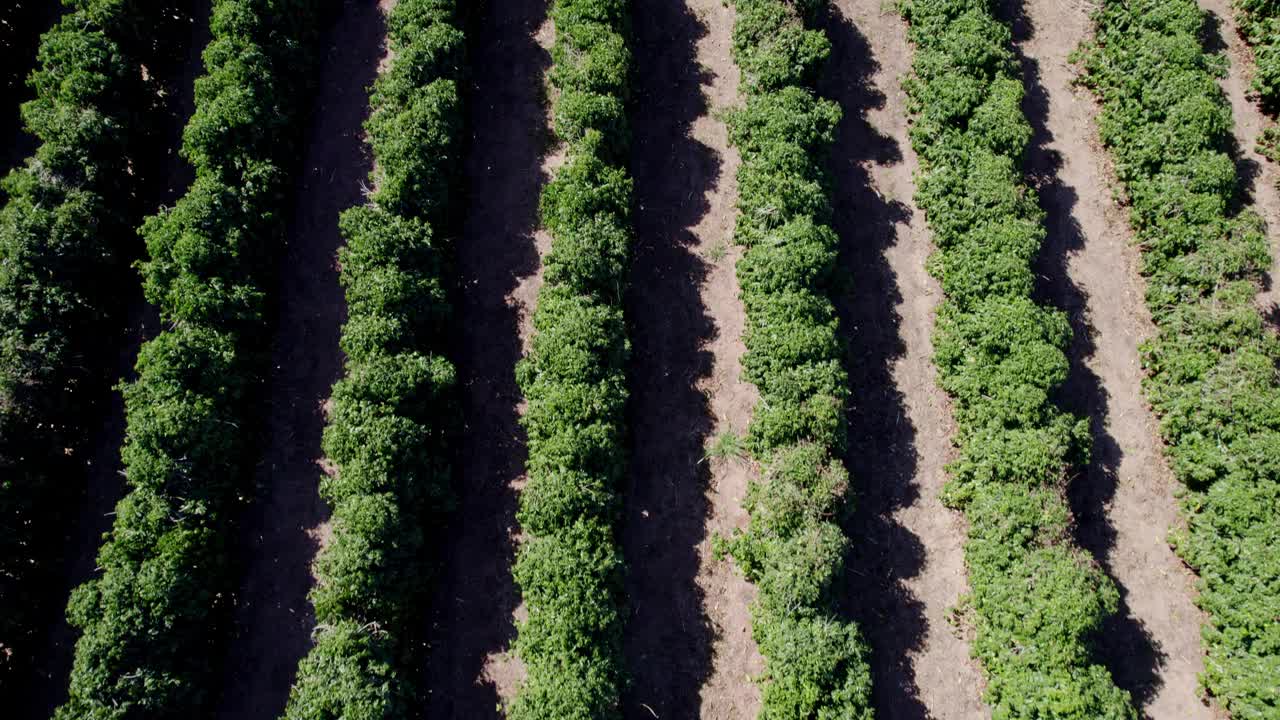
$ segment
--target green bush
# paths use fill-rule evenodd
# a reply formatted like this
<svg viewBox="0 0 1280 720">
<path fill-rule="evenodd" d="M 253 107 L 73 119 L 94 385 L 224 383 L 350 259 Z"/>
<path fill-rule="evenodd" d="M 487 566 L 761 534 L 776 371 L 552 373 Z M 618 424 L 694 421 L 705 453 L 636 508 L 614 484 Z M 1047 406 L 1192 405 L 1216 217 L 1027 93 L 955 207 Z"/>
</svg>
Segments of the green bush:
<svg viewBox="0 0 1280 720">
<path fill-rule="evenodd" d="M 346 209 L 339 222 L 346 245 L 340 252 L 341 281 L 346 291 L 348 317 L 340 342 L 347 357 L 345 377 L 333 386 L 331 414 L 322 447 L 337 471 L 321 480 L 321 493 L 332 509 L 332 538 L 316 562 L 317 584 L 310 595 L 316 611 L 315 643 L 300 665 L 285 714 L 291 720 L 384 720 L 411 717 L 417 685 L 413 673 L 419 646 L 419 611 L 431 579 L 430 532 L 452 506 L 450 441 L 456 436 L 455 368 L 444 356 L 452 318 L 448 276 L 458 203 L 456 193 L 463 139 L 460 89 L 464 71 L 464 37 L 453 0 L 400 0 L 387 16 L 392 62 L 372 87 L 367 131 L 375 166 L 371 180 L 376 188 L 368 205 Z"/>
<path fill-rule="evenodd" d="M 1130 203 L 1130 218 L 1143 252 L 1148 304 L 1158 327 L 1156 335 L 1144 344 L 1145 391 L 1158 416 L 1172 470 L 1186 488 L 1181 500 L 1188 527 L 1174 537 L 1176 550 L 1200 575 L 1198 604 L 1208 613 L 1202 637 L 1207 653 L 1201 681 L 1235 718 L 1272 718 L 1280 714 L 1276 682 L 1280 669 L 1280 556 L 1274 551 L 1280 535 L 1280 340 L 1253 303 L 1271 261 L 1263 222 L 1254 213 L 1234 211 L 1241 185 L 1230 156 L 1232 124 L 1229 103 L 1216 82 L 1224 67 L 1224 58 L 1207 53 L 1200 44 L 1206 15 L 1192 0 L 1134 0 L 1105 3 L 1096 15 L 1097 39 L 1082 50 L 1086 81 L 1102 100 L 1101 130 Z M 1274 2 L 1245 2 L 1240 5 L 1257 23 L 1277 14 Z"/>
<path fill-rule="evenodd" d="M 206 74 L 196 81 L 196 111 L 187 126 L 182 150 L 197 174 L 189 192 L 172 208 L 148 219 L 142 229 L 150 257 L 141 263 L 147 299 L 158 305 L 166 329 L 140 349 L 136 380 L 124 386 L 127 431 L 123 454 L 129 492 L 116 508 L 115 522 L 98 556 L 100 574 L 74 591 L 69 608 L 70 622 L 83 633 L 77 643 L 68 700 L 54 715 L 60 719 L 156 718 L 201 715 L 210 700 L 209 681 L 225 630 L 221 621 L 231 587 L 230 516 L 250 474 L 250 400 L 263 369 L 264 285 L 281 235 L 287 185 L 296 148 L 298 109 L 306 96 L 308 71 L 323 2 L 308 0 L 214 0 L 210 43 L 204 54 Z"/>
<path fill-rule="evenodd" d="M 551 12 L 556 31 L 550 76 L 557 95 L 553 104 L 554 132 L 567 146 L 566 161 L 541 193 L 541 220 L 553 238 L 534 315 L 533 346 L 517 368 L 517 379 L 528 405 L 522 421 L 528 437 L 528 482 L 521 495 L 517 518 L 527 538 L 519 550 L 513 573 L 529 615 L 519 626 L 514 648 L 527 667 L 527 679 L 506 711 L 511 720 L 598 720 L 621 717 L 620 698 L 626 680 L 621 648 L 624 617 L 622 591 L 623 562 L 617 539 L 620 501 L 618 488 L 626 468 L 625 445 L 626 370 L 629 350 L 622 307 L 631 238 L 632 181 L 626 169 L 630 137 L 626 115 L 630 61 L 628 4 L 622 0 L 555 0 Z"/>
<path fill-rule="evenodd" d="M 173 61 L 170 48 L 155 42 L 151 34 L 171 32 L 174 17 L 183 13 L 171 3 L 83 0 L 69 4 L 69 12 L 39 39 L 38 64 L 27 83 L 35 96 L 22 107 L 26 128 L 39 142 L 34 155 L 0 182 L 0 214 L 0 693 L 8 690 L 10 670 L 31 660 L 31 641 L 58 580 L 53 576 L 64 548 L 68 505 L 75 503 L 83 486 L 85 441 L 98 417 L 120 340 L 122 299 L 128 296 L 124 267 L 140 246 L 134 231 L 160 175 L 150 152 L 161 116 L 159 85 L 142 77 L 141 66 Z M 18 32 L 36 33 L 37 20 L 50 12 L 31 2 L 9 2 L 0 13 L 0 70 L 6 98 L 23 96 L 8 73 L 32 67 L 31 61 L 10 54 L 35 44 Z"/>
<path fill-rule="evenodd" d="M 745 103 L 728 116 L 730 141 L 741 152 L 736 240 L 746 249 L 736 268 L 746 314 L 744 378 L 758 387 L 762 399 L 755 408 L 746 443 L 763 474 L 750 484 L 744 506 L 750 517 L 749 527 L 721 544 L 760 593 L 752 608 L 752 632 L 764 659 L 761 719 L 871 718 L 869 651 L 856 626 L 839 615 L 837 608 L 849 541 L 839 527 L 847 509 L 849 479 L 841 460 L 846 449 L 845 407 L 849 392 L 840 327 L 832 301 L 838 240 L 830 225 L 830 200 L 824 164 L 842 113 L 836 104 L 816 97 L 813 86 L 831 48 L 823 32 L 805 27 L 814 10 L 779 0 L 738 0 L 732 54 L 742 72 Z"/>
<path fill-rule="evenodd" d="M 1071 328 L 1064 314 L 1035 303 L 1032 264 L 1045 237 L 1042 212 L 1021 171 L 1032 129 L 1021 109 L 1024 92 L 1008 26 L 997 17 L 992 0 L 907 0 L 900 5 L 916 49 L 912 75 L 904 81 L 914 118 L 910 136 L 921 161 L 916 201 L 925 212 L 938 250 L 928 263 L 947 296 L 938 311 L 934 340 L 941 387 L 954 399 L 958 453 L 943 500 L 966 513 L 970 531 L 965 549 L 976 635 L 972 650 L 987 674 L 986 699 L 997 719 L 1136 719 L 1130 698 L 1091 654 L 1090 642 L 1106 618 L 1117 611 L 1118 592 L 1092 559 L 1073 544 L 1064 490 L 1069 475 L 1087 461 L 1090 439 L 1087 420 L 1063 412 L 1053 401 L 1067 376 Z"/>
<path fill-rule="evenodd" d="M 291 694 L 287 716 L 299 718 L 342 718 L 346 720 L 381 720 L 385 718 L 408 717 L 415 698 L 405 694 L 406 684 L 397 667 L 400 663 L 386 633 L 377 627 L 344 620 L 332 625 L 318 627 L 315 634 L 315 645 L 300 664 Z"/>
</svg>

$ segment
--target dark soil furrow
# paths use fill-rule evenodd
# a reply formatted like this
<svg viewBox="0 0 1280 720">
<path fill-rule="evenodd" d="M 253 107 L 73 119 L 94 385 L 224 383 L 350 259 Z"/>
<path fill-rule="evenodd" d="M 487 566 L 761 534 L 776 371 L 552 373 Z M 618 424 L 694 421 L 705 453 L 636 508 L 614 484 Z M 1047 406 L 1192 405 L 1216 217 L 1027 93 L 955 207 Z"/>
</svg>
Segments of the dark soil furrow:
<svg viewBox="0 0 1280 720">
<path fill-rule="evenodd" d="M 848 366 L 852 385 L 849 462 L 857 506 L 849 531 L 853 544 L 847 586 L 848 605 L 871 643 L 875 711 L 881 720 L 975 720 L 991 714 L 981 701 L 982 679 L 962 633 L 952 622 L 951 611 L 967 590 L 962 548 L 965 534 L 962 516 L 942 506 L 939 498 L 952 448 L 949 402 L 937 385 L 931 336 L 940 289 L 924 268 L 933 246 L 921 213 L 913 208 L 915 157 L 908 139 L 908 112 L 900 81 L 909 71 L 912 53 L 901 17 L 876 0 L 837 0 L 826 25 L 834 53 L 822 91 L 842 104 L 844 115 L 833 154 L 835 226 L 841 237 L 842 264 L 850 285 L 840 304 L 850 342 Z"/>
<path fill-rule="evenodd" d="M 627 590 L 630 614 L 624 643 L 633 684 L 624 701 L 624 717 L 753 717 L 759 704 L 758 692 L 748 678 L 762 669 L 749 626 L 750 585 L 711 553 L 711 537 L 746 524 L 741 505 L 748 475 L 741 459 L 703 455 L 716 434 L 745 431 L 756 393 L 739 378 L 744 317 L 733 267 L 739 254 L 732 244 L 737 156 L 728 146 L 726 126 L 715 115 L 735 103 L 738 73 L 728 51 L 734 10 L 715 0 L 646 0 L 637 6 L 634 36 L 635 65 L 639 68 L 633 101 L 633 170 L 636 186 L 636 242 L 627 307 L 633 349 L 630 385 L 631 470 L 625 497 L 624 549 L 628 565 Z"/>
<path fill-rule="evenodd" d="M 341 242 L 336 219 L 342 210 L 363 202 L 370 165 L 362 129 L 368 106 L 368 92 L 384 52 L 384 9 L 376 2 L 345 0 L 328 32 L 302 160 L 303 164 L 274 296 L 277 300 L 270 369 L 261 428 L 262 450 L 256 473 L 258 492 L 240 527 L 246 573 L 235 600 L 234 629 L 226 654 L 226 674 L 218 691 L 217 717 L 238 720 L 273 720 L 283 712 L 298 662 L 308 649 L 314 620 L 307 594 L 312 585 L 311 562 L 325 538 L 327 509 L 316 491 L 323 470 L 320 444 L 325 418 L 323 406 L 342 368 L 337 338 L 346 314 L 335 255 Z"/>
<path fill-rule="evenodd" d="M 472 146 L 465 167 L 468 210 L 457 254 L 460 289 L 457 319 L 460 330 L 455 354 L 462 390 L 462 430 L 457 477 L 458 505 L 443 553 L 445 567 L 432 601 L 426 637 L 431 646 L 426 666 L 423 717 L 456 720 L 500 719 L 500 705 L 511 698 L 524 673 L 509 651 L 520 597 L 511 575 L 518 529 L 514 517 L 526 459 L 525 435 L 518 422 L 522 400 L 513 373 L 532 331 L 530 320 L 541 279 L 540 257 L 548 247 L 548 237 L 539 231 L 538 198 L 559 155 L 551 151 L 545 82 L 552 36 L 547 16 L 548 3 L 538 0 L 484 3 L 475 10 L 468 26 L 472 80 L 467 104 Z"/>
</svg>

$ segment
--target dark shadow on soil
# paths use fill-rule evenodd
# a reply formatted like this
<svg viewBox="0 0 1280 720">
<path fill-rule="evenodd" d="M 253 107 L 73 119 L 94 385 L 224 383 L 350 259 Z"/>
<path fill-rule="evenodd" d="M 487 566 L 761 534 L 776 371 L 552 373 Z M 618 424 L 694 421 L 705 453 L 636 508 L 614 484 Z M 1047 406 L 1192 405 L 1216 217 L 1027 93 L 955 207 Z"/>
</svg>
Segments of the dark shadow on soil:
<svg viewBox="0 0 1280 720">
<path fill-rule="evenodd" d="M 45 720 L 67 699 L 69 674 L 79 633 L 67 623 L 65 606 L 71 591 L 95 575 L 97 554 L 104 534 L 112 528 L 115 507 L 125 492 L 121 454 L 125 431 L 123 395 L 113 389 L 87 410 L 96 417 L 85 446 L 83 487 L 68 515 L 73 518 L 65 527 L 66 554 L 43 642 L 33 660 L 32 671 L 15 712 L 17 717 Z M 168 39 L 154 48 L 155 57 L 143 59 L 161 70 L 154 78 L 165 94 L 151 152 L 138 157 L 140 211 L 147 214 L 174 203 L 185 192 L 195 174 L 190 166 L 178 153 L 183 129 L 194 108 L 194 79 L 202 72 L 201 53 L 209 40 L 208 21 L 211 0 L 193 0 L 185 5 L 191 14 L 174 13 Z M 159 331 L 158 311 L 144 300 L 140 281 L 124 282 L 128 295 L 122 302 L 121 332 L 104 359 L 110 383 L 132 381 L 136 376 L 134 365 L 140 346 Z M 133 259 L 143 254 L 142 239 L 136 236 L 123 243 Z M 26 155 L 34 151 L 34 139 L 24 136 L 30 143 Z"/>
<path fill-rule="evenodd" d="M 701 706 L 700 690 L 711 671 L 713 630 L 705 613 L 703 591 L 695 581 L 699 564 L 697 548 L 706 535 L 708 464 L 700 462 L 713 421 L 707 398 L 697 384 L 712 373 L 713 357 L 705 347 L 716 331 L 699 294 L 709 268 L 697 251 L 693 229 L 710 210 L 706 196 L 720 180 L 723 163 L 717 152 L 690 136 L 693 122 L 708 112 L 702 88 L 714 79 L 696 62 L 696 43 L 708 31 L 684 3 L 667 0 L 637 0 L 634 12 L 635 95 L 632 100 L 636 238 L 626 304 L 632 346 L 629 417 L 632 441 L 621 538 L 628 569 L 625 584 L 630 610 L 623 643 L 632 682 L 622 701 L 624 718 L 699 718 Z"/>
<path fill-rule="evenodd" d="M 0 49 L 0 67 L 0 82 L 0 141 L 4 142 L 0 150 L 0 176 L 19 165 L 35 151 L 36 139 L 23 130 L 20 105 L 34 97 L 34 93 L 26 84 L 27 75 L 37 67 L 37 52 L 41 35 L 53 26 L 65 9 L 60 3 L 44 0 L 6 0 L 13 3 L 3 14 L 11 26 L 0 30 L 0 40 L 10 41 L 11 45 Z"/>
<path fill-rule="evenodd" d="M 311 564 L 320 543 L 315 530 L 327 520 L 328 510 L 317 493 L 322 470 L 321 434 L 326 420 L 323 407 L 343 366 L 337 343 L 346 312 L 335 256 L 342 242 L 337 225 L 339 212 L 362 203 L 372 161 L 362 137 L 368 102 L 367 89 L 375 78 L 384 47 L 385 19 L 377 4 L 368 0 L 345 0 L 321 42 L 325 52 L 319 66 L 284 249 L 274 290 L 274 332 L 261 426 L 260 458 L 254 474 L 258 493 L 240 521 L 242 583 L 234 599 L 232 635 L 227 644 L 223 675 L 215 693 L 218 717 L 230 720 L 273 720 L 283 713 L 299 661 L 310 647 L 315 615 L 306 596 L 312 585 Z"/>
<path fill-rule="evenodd" d="M 884 252 L 895 243 L 896 228 L 910 221 L 910 208 L 882 197 L 874 186 L 867 166 L 901 163 L 902 153 L 895 139 L 882 135 L 867 122 L 866 114 L 884 104 L 884 95 L 871 83 L 878 66 L 868 42 L 857 27 L 833 7 L 823 24 L 832 44 L 832 56 L 820 87 L 825 97 L 838 101 L 844 113 L 831 156 L 835 228 L 840 238 L 840 262 L 846 285 L 838 292 L 837 307 L 848 346 L 846 363 L 851 390 L 847 463 L 851 474 L 855 511 L 845 527 L 853 547 L 848 559 L 845 604 L 872 647 L 873 705 L 881 720 L 924 720 L 927 716 L 910 661 L 910 654 L 921 647 L 927 628 L 921 604 L 901 584 L 922 571 L 925 554 L 921 540 L 891 517 L 896 510 L 912 504 L 920 492 L 914 481 L 917 466 L 916 431 L 906 414 L 905 401 L 892 376 L 892 364 L 906 352 L 899 330 L 901 319 L 896 309 L 903 299 Z"/>
<path fill-rule="evenodd" d="M 1106 389 L 1085 362 L 1096 352 L 1087 313 L 1087 297 L 1068 275 L 1068 258 L 1088 242 L 1073 215 L 1077 199 L 1075 190 L 1060 180 L 1061 156 L 1050 147 L 1053 137 L 1047 126 L 1050 99 L 1041 81 L 1038 62 L 1022 53 L 1018 44 L 1032 37 L 1034 29 L 1018 3 L 1010 3 L 1001 11 L 1012 21 L 1015 53 L 1020 60 L 1026 92 L 1022 107 L 1034 131 L 1023 166 L 1046 214 L 1047 238 L 1036 261 L 1037 300 L 1067 312 L 1074 336 L 1067 352 L 1070 366 L 1067 380 L 1055 399 L 1064 410 L 1089 419 L 1093 444 L 1090 462 L 1084 473 L 1073 478 L 1066 491 L 1076 521 L 1076 541 L 1111 575 L 1108 559 L 1117 535 L 1106 509 L 1115 493 L 1122 450 L 1106 428 L 1109 401 Z M 1105 621 L 1094 642 L 1099 661 L 1109 669 L 1118 686 L 1131 693 L 1139 708 L 1151 699 L 1161 683 L 1159 671 L 1166 658 L 1144 625 L 1129 611 L 1122 586 L 1119 611 Z"/>
<path fill-rule="evenodd" d="M 515 380 L 514 368 L 521 356 L 520 311 L 508 298 L 523 280 L 536 273 L 540 263 L 535 240 L 540 192 L 547 179 L 541 165 L 550 140 L 542 81 L 551 59 L 534 38 L 549 9 L 543 0 L 491 1 L 472 8 L 468 24 L 472 73 L 467 102 L 471 149 L 465 165 L 468 210 L 457 254 L 461 288 L 457 315 L 460 331 L 454 353 L 461 381 L 462 432 L 456 477 L 458 507 L 446 536 L 451 540 L 443 553 L 443 571 L 430 604 L 425 635 L 430 647 L 424 671 L 425 696 L 420 716 L 434 719 L 477 720 L 502 718 L 497 685 L 484 674 L 487 657 L 508 650 L 516 631 L 511 619 L 521 597 L 510 573 L 515 551 L 517 494 L 514 485 L 525 472 L 526 436 L 517 419 L 522 397 Z"/>
</svg>

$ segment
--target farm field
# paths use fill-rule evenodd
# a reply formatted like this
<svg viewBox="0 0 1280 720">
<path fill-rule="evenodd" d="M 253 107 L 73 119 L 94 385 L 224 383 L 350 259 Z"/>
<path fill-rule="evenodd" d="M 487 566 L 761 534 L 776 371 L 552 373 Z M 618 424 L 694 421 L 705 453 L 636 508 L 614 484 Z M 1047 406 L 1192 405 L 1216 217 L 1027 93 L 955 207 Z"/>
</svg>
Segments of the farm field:
<svg viewBox="0 0 1280 720">
<path fill-rule="evenodd" d="M 786 720 L 1280 720 L 1280 247 L 1280 7 L 1255 0 L 66 0 L 0 9 L 0 158 L 0 715 L 33 720 L 235 719 Z"/>
</svg>

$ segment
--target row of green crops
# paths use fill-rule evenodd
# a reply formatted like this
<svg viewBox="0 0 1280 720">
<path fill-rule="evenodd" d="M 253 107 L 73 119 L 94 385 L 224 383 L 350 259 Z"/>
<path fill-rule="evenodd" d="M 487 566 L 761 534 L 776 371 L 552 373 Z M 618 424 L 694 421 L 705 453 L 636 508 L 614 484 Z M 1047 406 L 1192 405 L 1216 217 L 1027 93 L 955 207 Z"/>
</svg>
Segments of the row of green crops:
<svg viewBox="0 0 1280 720">
<path fill-rule="evenodd" d="M 525 536 L 513 570 L 529 615 L 519 628 L 515 648 L 529 673 L 507 713 L 512 720 L 602 719 L 620 717 L 620 694 L 625 682 L 621 652 L 623 559 L 617 542 L 618 490 L 625 468 L 624 410 L 627 399 L 625 373 L 629 349 L 621 306 L 631 239 L 632 182 L 626 169 L 630 137 L 625 108 L 630 62 L 628 0 L 555 0 L 551 12 L 555 28 L 551 75 L 555 133 L 567 146 L 565 162 L 541 194 L 541 217 L 553 239 L 533 320 L 535 333 L 529 354 L 517 367 L 517 380 L 528 403 L 522 422 L 528 436 L 528 482 L 522 493 L 517 517 Z"/>
<path fill-rule="evenodd" d="M 846 510 L 849 479 L 843 464 L 847 433 L 845 412 L 849 391 L 836 312 L 831 298 L 838 242 L 832 227 L 825 164 L 841 112 L 836 104 L 816 97 L 812 86 L 831 49 L 823 33 L 804 27 L 820 4 L 799 7 L 783 0 L 738 0 L 731 52 L 742 72 L 745 103 L 728 117 L 730 140 L 741 154 L 736 241 L 746 249 L 736 269 L 746 314 L 744 377 L 761 392 L 748 433 L 748 449 L 761 468 L 761 480 L 751 482 L 744 505 L 750 515 L 750 525 L 723 545 L 760 594 L 752 607 L 752 632 L 764 658 L 761 719 L 871 718 L 868 649 L 856 626 L 836 613 L 849 542 L 839 524 Z"/>
<path fill-rule="evenodd" d="M 1237 19 L 1241 33 L 1254 50 L 1255 62 L 1255 74 L 1252 81 L 1252 88 L 1263 110 L 1274 118 L 1280 110 L 1280 4 L 1272 0 L 1236 0 Z M 1258 151 L 1268 157 L 1274 162 L 1280 162 L 1280 127 L 1273 122 L 1263 132 L 1258 140 Z"/>
<path fill-rule="evenodd" d="M 462 133 L 460 90 L 465 38 L 457 23 L 455 0 L 399 0 L 388 17 L 391 64 L 374 86 L 366 128 L 375 164 L 371 204 L 344 211 L 339 224 L 347 243 L 339 255 L 349 311 L 340 344 L 347 358 L 345 376 L 332 390 L 333 409 L 323 446 L 337 473 L 322 480 L 321 493 L 332 508 L 332 539 L 316 563 L 317 584 L 311 596 L 316 612 L 315 645 L 300 666 L 286 714 L 292 720 L 410 718 L 416 706 L 412 662 L 420 644 L 413 642 L 429 577 L 426 552 L 432 528 L 438 526 L 450 503 L 449 439 L 455 435 L 454 366 L 443 356 L 452 314 L 445 279 L 449 265 Z"/>
<path fill-rule="evenodd" d="M 102 574 L 74 591 L 68 612 L 72 624 L 84 632 L 76 647 L 68 701 L 55 716 L 67 720 L 199 716 L 208 701 L 210 668 L 217 662 L 225 609 L 232 585 L 229 539 L 231 516 L 238 497 L 249 491 L 250 403 L 264 366 L 264 283 L 281 243 L 286 196 L 298 136 L 299 104 L 303 103 L 323 0 L 214 0 L 210 43 L 203 55 L 207 73 L 195 82 L 196 111 L 186 128 L 182 151 L 197 173 L 188 193 L 172 208 L 148 219 L 142 230 L 150 258 L 141 264 L 147 299 L 159 307 L 166 329 L 142 347 L 137 364 L 138 379 L 124 387 L 127 427 L 123 456 L 130 493 L 117 505 L 114 526 L 97 559 Z"/>
<path fill-rule="evenodd" d="M 1240 32 L 1255 49 L 1256 73 L 1253 79 L 1253 89 L 1258 95 L 1264 108 L 1273 113 L 1280 111 L 1280 3 L 1275 0 L 1236 0 Z"/>
<path fill-rule="evenodd" d="M 1233 122 L 1230 107 L 1218 84 L 1223 58 L 1205 53 L 1201 41 L 1206 16 L 1193 0 L 1106 1 L 1096 16 L 1096 41 L 1084 49 L 1086 80 L 1102 100 L 1101 139 L 1111 150 L 1130 205 L 1130 218 L 1142 250 L 1147 299 L 1158 333 L 1143 346 L 1147 396 L 1158 414 L 1174 474 L 1187 488 L 1181 500 L 1189 528 L 1175 537 L 1175 548 L 1200 575 L 1199 605 L 1209 614 L 1202 636 L 1208 651 L 1202 681 L 1237 719 L 1276 718 L 1280 708 L 1280 570 L 1280 414 L 1280 340 L 1253 303 L 1270 260 L 1263 222 L 1252 212 L 1234 212 L 1241 186 L 1231 155 Z"/>
<path fill-rule="evenodd" d="M 1064 412 L 1053 403 L 1053 395 L 1067 378 L 1071 329 L 1064 313 L 1035 303 L 1032 264 L 1044 240 L 1043 214 L 1023 177 L 1023 161 L 1032 130 L 1021 108 L 1024 92 L 1008 26 L 995 16 L 995 0 L 909 0 L 901 5 L 916 50 L 912 75 L 905 84 L 914 118 L 910 136 L 921 162 L 916 200 L 925 213 L 938 249 L 928 265 L 945 290 L 933 339 L 941 386 L 953 398 L 959 450 L 943 500 L 965 513 L 970 525 L 965 549 L 976 635 L 972 648 L 988 678 L 986 698 L 997 718 L 1121 719 L 1137 717 L 1130 699 L 1092 655 L 1089 641 L 1118 606 L 1118 591 L 1087 554 L 1074 545 L 1065 489 L 1071 474 L 1087 462 L 1090 441 L 1087 421 Z"/>
<path fill-rule="evenodd" d="M 169 18 L 179 13 L 165 3 L 116 0 L 83 0 L 40 40 L 39 65 L 30 80 L 36 96 L 22 108 L 26 126 L 39 143 L 36 154 L 2 181 L 7 200 L 0 214 L 0 672 L 28 658 L 32 625 L 48 595 L 66 531 L 67 505 L 76 498 L 84 477 L 80 452 L 108 383 L 107 375 L 119 337 L 124 266 L 141 246 L 132 227 L 141 220 L 146 178 L 156 174 L 144 151 L 158 123 L 157 88 L 143 79 L 141 65 L 158 57 L 149 33 L 168 30 Z"/>
</svg>

